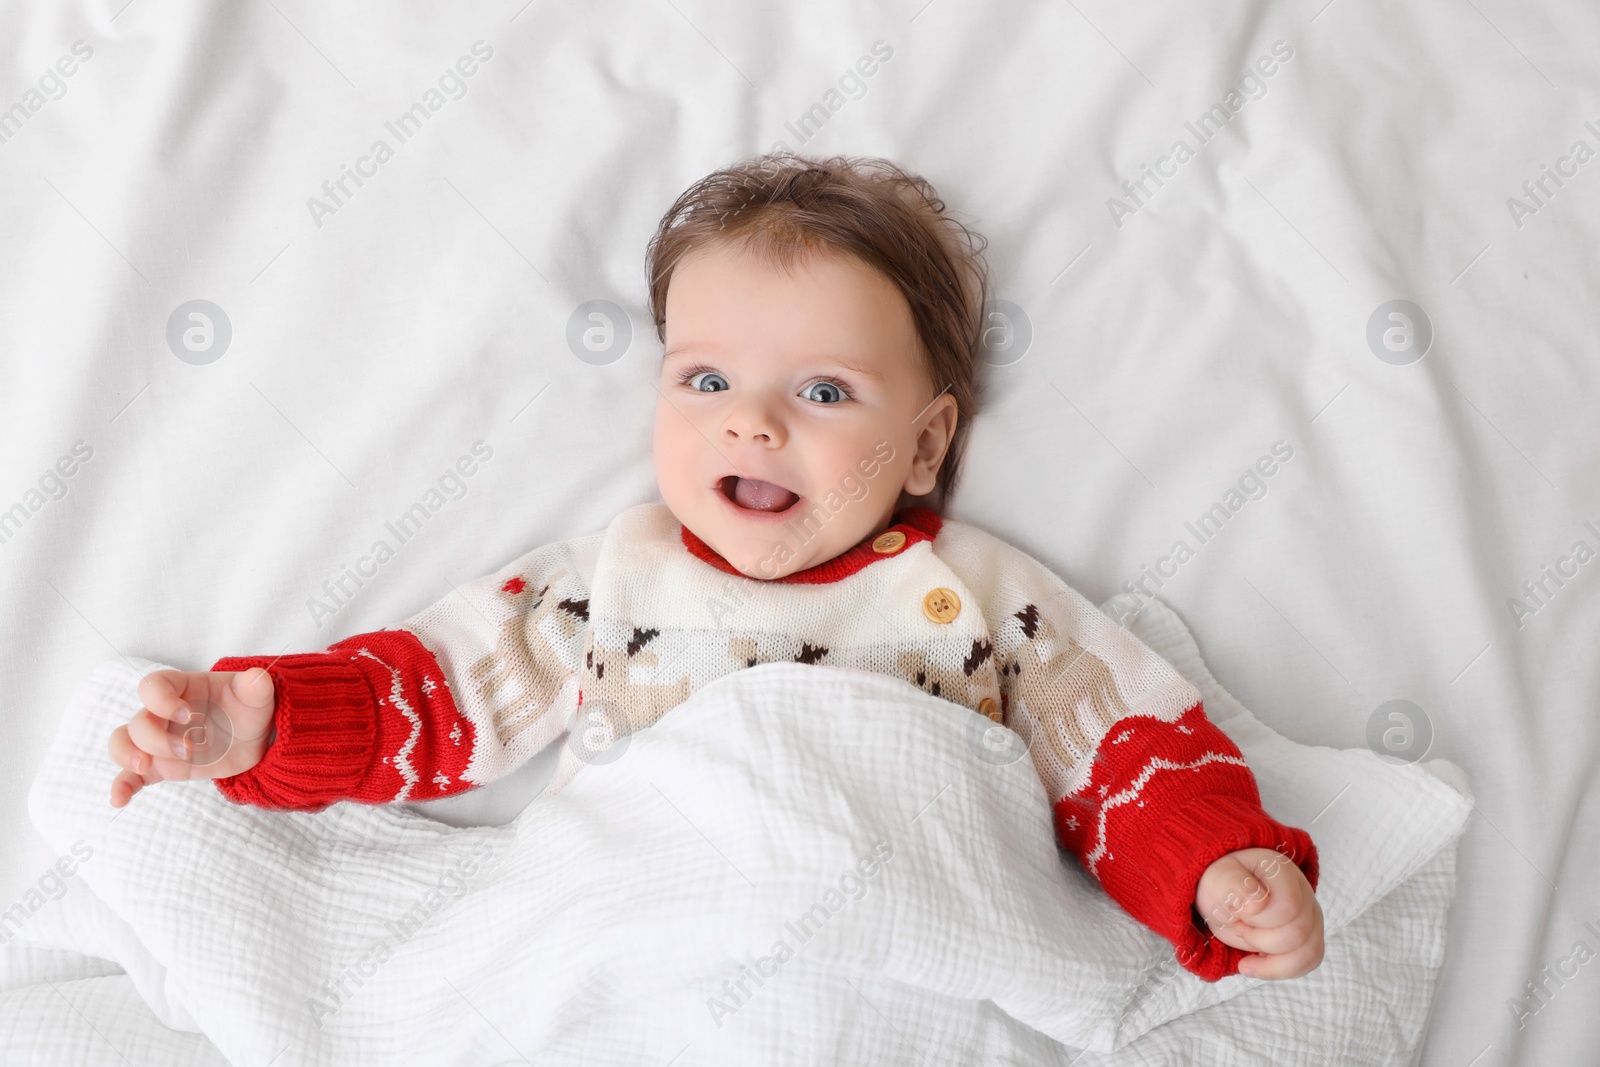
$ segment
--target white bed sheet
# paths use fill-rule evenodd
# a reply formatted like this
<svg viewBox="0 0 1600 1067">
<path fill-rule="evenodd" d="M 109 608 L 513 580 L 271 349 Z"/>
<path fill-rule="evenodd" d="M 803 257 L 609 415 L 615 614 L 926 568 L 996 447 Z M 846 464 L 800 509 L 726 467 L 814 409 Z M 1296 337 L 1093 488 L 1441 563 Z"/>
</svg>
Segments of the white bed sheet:
<svg viewBox="0 0 1600 1067">
<path fill-rule="evenodd" d="M 1600 150 L 1596 14 L 1585 6 L 1422 0 L 1399 9 L 1351 0 L 1274 5 L 960 4 L 497 4 L 321 7 L 292 0 L 235 5 L 112 1 L 8 6 L 0 14 L 0 110 L 22 105 L 0 150 L 0 508 L 27 512 L 0 545 L 0 680 L 8 697 L 0 756 L 0 904 L 20 900 L 54 857 L 27 823 L 24 798 L 69 693 L 108 652 L 202 666 L 221 654 L 306 649 L 393 622 L 534 545 L 592 530 L 655 491 L 648 455 L 656 347 L 644 309 L 643 246 L 674 195 L 708 170 L 781 141 L 804 152 L 886 155 L 922 173 L 990 239 L 996 294 L 1022 309 L 1032 333 L 1026 355 L 994 370 L 952 515 L 1014 540 L 1098 602 L 1186 538 L 1195 550 L 1155 591 L 1187 621 L 1219 680 L 1277 730 L 1307 744 L 1358 745 L 1385 701 L 1411 700 L 1432 724 L 1431 752 L 1465 768 L 1479 805 L 1462 843 L 1447 959 L 1423 1065 L 1576 1063 L 1600 1044 L 1594 968 L 1573 963 L 1575 942 L 1599 948 L 1600 806 L 1596 799 L 1600 560 L 1555 585 L 1542 568 L 1572 568 L 1575 541 L 1600 549 L 1595 430 L 1600 160 L 1575 161 L 1575 141 Z M 309 604 L 480 440 L 494 454 L 331 618 Z M 1368 347 L 1368 319 L 1395 298 L 1422 305 L 1435 333 L 1423 359 L 1394 366 Z M 606 366 L 576 359 L 565 338 L 575 309 L 600 298 L 626 309 L 632 344 Z M 195 298 L 223 308 L 233 335 L 220 359 L 192 366 L 168 348 L 168 318 Z M 1294 53 L 1239 96 L 1226 128 L 1180 165 L 1162 158 L 1280 40 Z M 1186 529 L 1281 440 L 1294 454 L 1207 544 Z M 493 53 L 404 145 L 385 129 L 480 40 Z M 329 215 L 306 206 L 382 137 L 396 150 Z M 855 98 L 827 96 L 878 42 L 889 52 Z M 1519 621 L 1507 602 L 1542 577 L 1549 594 Z M 1172 175 L 1134 200 L 1119 188 L 1149 165 Z M 803 144 L 789 126 L 830 102 L 840 105 Z M 1515 1018 L 1530 980 L 1550 991 L 1537 1011 Z M 81 441 L 70 479 L 40 479 Z"/>
</svg>

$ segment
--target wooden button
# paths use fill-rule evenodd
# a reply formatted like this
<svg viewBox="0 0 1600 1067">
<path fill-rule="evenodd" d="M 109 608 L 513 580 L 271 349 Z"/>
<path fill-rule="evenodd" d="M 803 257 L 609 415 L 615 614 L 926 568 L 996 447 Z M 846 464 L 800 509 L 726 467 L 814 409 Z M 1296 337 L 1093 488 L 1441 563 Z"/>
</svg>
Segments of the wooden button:
<svg viewBox="0 0 1600 1067">
<path fill-rule="evenodd" d="M 978 711 L 996 722 L 1000 722 L 1002 718 L 1001 710 L 997 701 L 989 697 L 985 697 L 980 702 L 978 706 Z"/>
<path fill-rule="evenodd" d="M 871 544 L 873 551 L 880 554 L 889 554 L 897 551 L 905 544 L 907 539 L 904 533 L 894 530 L 890 530 L 879 535 Z"/>
<path fill-rule="evenodd" d="M 957 617 L 961 609 L 959 598 L 953 590 L 940 586 L 926 594 L 922 605 L 924 613 L 931 621 L 946 625 Z"/>
</svg>

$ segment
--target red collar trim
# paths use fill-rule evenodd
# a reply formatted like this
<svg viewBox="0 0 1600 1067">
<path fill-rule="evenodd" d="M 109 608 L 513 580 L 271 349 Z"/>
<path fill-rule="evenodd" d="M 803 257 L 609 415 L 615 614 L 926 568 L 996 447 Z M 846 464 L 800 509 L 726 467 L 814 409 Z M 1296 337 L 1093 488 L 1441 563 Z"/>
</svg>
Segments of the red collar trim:
<svg viewBox="0 0 1600 1067">
<path fill-rule="evenodd" d="M 832 583 L 857 572 L 872 562 L 895 557 L 922 541 L 934 541 L 943 523 L 938 513 L 926 507 L 910 506 L 895 512 L 891 525 L 885 530 L 863 540 L 834 558 L 776 579 L 752 579 L 784 583 L 815 584 Z M 680 523 L 681 540 L 690 553 L 721 571 L 741 577 L 747 577 L 689 529 Z M 893 531 L 904 536 L 904 542 L 887 551 L 879 551 L 872 547 Z"/>
</svg>

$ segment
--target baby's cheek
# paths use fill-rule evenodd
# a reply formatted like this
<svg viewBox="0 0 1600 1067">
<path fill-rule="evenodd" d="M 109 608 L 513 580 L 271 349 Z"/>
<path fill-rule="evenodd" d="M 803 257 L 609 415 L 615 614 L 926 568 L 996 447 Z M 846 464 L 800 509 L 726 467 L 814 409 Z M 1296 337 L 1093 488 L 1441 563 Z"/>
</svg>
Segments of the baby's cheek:
<svg viewBox="0 0 1600 1067">
<path fill-rule="evenodd" d="M 685 435 L 685 431 L 692 437 L 693 431 L 680 415 L 670 412 L 658 414 L 653 437 L 652 450 L 658 479 L 664 492 L 670 485 L 675 487 L 681 484 L 691 474 L 685 469 L 694 462 L 693 444 Z"/>
</svg>

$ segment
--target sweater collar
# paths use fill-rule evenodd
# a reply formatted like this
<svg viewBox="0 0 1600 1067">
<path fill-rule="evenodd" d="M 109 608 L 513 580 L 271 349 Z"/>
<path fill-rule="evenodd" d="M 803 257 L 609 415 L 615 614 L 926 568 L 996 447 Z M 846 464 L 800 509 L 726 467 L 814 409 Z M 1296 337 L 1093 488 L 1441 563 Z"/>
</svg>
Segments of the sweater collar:
<svg viewBox="0 0 1600 1067">
<path fill-rule="evenodd" d="M 894 513 L 891 524 L 887 529 L 864 539 L 836 557 L 770 581 L 803 584 L 828 584 L 854 574 L 873 562 L 902 554 L 915 544 L 935 539 L 942 525 L 942 518 L 930 508 L 909 505 Z M 747 577 L 689 529 L 680 523 L 681 541 L 690 553 L 721 571 L 741 577 Z"/>
</svg>

